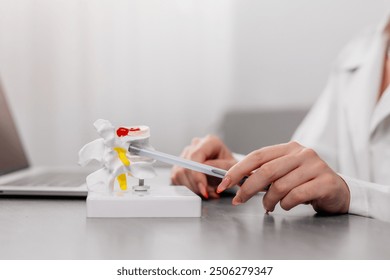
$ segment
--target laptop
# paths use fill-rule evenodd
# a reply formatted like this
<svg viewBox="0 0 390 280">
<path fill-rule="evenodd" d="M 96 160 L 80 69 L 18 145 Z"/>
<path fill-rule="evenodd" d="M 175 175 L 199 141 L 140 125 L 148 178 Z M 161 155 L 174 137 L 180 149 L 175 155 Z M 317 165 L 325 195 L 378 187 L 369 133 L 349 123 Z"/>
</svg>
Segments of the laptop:
<svg viewBox="0 0 390 280">
<path fill-rule="evenodd" d="M 76 196 L 87 197 L 87 188 L 85 182 L 87 171 L 80 168 L 31 167 L 29 163 L 28 159 L 16 126 L 6 100 L 6 97 L 0 82 L 0 196 L 13 196 L 17 195 L 30 196 Z"/>
</svg>

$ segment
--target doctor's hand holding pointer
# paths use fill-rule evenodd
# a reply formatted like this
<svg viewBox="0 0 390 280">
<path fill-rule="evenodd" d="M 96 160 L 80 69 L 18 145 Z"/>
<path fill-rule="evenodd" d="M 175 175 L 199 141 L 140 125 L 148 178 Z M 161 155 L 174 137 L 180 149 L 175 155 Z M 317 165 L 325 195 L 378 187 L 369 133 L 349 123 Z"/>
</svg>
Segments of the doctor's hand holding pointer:
<svg viewBox="0 0 390 280">
<path fill-rule="evenodd" d="M 257 193 L 264 190 L 265 186 L 271 185 L 263 198 L 263 202 L 264 208 L 268 211 L 273 211 L 278 202 L 283 209 L 288 210 L 300 204 L 311 204 L 314 209 L 318 212 L 335 214 L 338 213 L 347 213 L 349 206 L 349 190 L 343 179 L 338 175 L 318 156 L 314 150 L 306 148 L 295 142 L 266 147 L 252 152 L 241 161 L 234 165 L 228 172 L 217 189 L 218 193 L 237 184 L 245 175 L 251 174 L 238 191 L 233 199 L 233 204 L 237 205 L 245 202 Z"/>
<path fill-rule="evenodd" d="M 231 153 L 221 140 L 216 137 L 210 136 L 202 139 L 195 139 L 190 146 L 185 149 L 182 156 L 221 168 L 230 169 L 215 191 L 213 184 L 207 184 L 207 180 L 205 175 L 177 167 L 173 168 L 172 177 L 173 184 L 185 184 L 196 192 L 208 198 L 208 194 L 215 199 L 219 193 L 237 184 L 245 176 L 249 175 L 249 177 L 237 192 L 232 202 L 235 206 L 244 203 L 257 193 L 265 190 L 266 185 L 272 184 L 263 197 L 264 208 L 268 211 L 273 211 L 278 202 L 284 210 L 288 210 L 300 204 L 311 204 L 315 211 L 322 213 L 339 214 L 348 212 L 350 198 L 349 189 L 344 180 L 329 167 L 317 154 L 314 150 L 306 148 L 295 142 L 266 147 L 252 152 L 239 162 L 236 162 Z"/>
<path fill-rule="evenodd" d="M 233 156 L 231 152 L 219 138 L 214 136 L 207 136 L 203 138 L 194 138 L 189 146 L 184 149 L 181 155 L 181 157 L 191 160 L 227 170 L 234 165 L 237 161 Z M 205 198 L 219 198 L 219 194 L 216 193 L 216 188 L 220 181 L 221 180 L 213 177 L 206 177 L 206 175 L 177 166 L 174 166 L 172 170 L 171 180 L 174 185 L 185 185 L 197 194 L 201 194 Z"/>
</svg>

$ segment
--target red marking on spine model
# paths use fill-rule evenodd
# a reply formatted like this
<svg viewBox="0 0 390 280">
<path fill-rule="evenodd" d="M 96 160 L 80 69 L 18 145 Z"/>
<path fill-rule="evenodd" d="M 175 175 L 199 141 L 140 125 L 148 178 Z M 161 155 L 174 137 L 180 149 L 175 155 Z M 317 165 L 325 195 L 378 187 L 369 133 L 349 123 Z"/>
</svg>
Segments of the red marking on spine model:
<svg viewBox="0 0 390 280">
<path fill-rule="evenodd" d="M 122 137 L 127 136 L 129 132 L 141 131 L 140 130 L 140 128 L 136 127 L 128 129 L 128 128 L 123 127 L 119 127 L 116 132 L 116 133 L 118 137 Z"/>
</svg>

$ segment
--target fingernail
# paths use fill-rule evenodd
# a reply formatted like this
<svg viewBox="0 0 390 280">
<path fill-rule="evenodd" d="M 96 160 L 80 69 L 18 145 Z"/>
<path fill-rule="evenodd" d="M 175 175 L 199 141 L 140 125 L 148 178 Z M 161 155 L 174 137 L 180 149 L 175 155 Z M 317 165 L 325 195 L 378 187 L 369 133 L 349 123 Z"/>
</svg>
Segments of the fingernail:
<svg viewBox="0 0 390 280">
<path fill-rule="evenodd" d="M 227 189 L 228 186 L 230 185 L 231 179 L 229 176 L 225 176 L 227 177 L 224 177 L 220 184 L 218 186 L 216 192 L 219 193 L 220 193 Z"/>
<path fill-rule="evenodd" d="M 208 199 L 209 197 L 208 193 L 206 189 L 202 183 L 200 183 L 199 182 L 198 187 L 202 195 L 205 199 Z"/>
<path fill-rule="evenodd" d="M 232 201 L 232 204 L 236 206 L 242 204 L 242 199 L 240 197 L 236 196 L 235 196 Z"/>
</svg>

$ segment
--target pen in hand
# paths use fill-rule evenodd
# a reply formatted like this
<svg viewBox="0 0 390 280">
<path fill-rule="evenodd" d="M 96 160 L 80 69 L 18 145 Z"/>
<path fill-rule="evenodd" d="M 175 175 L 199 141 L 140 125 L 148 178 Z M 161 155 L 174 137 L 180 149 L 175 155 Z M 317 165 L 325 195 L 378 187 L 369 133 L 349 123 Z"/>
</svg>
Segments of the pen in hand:
<svg viewBox="0 0 390 280">
<path fill-rule="evenodd" d="M 163 162 L 173 165 L 177 165 L 188 169 L 206 174 L 212 176 L 220 178 L 224 178 L 227 171 L 222 169 L 186 159 L 172 155 L 149 149 L 141 148 L 134 145 L 130 145 L 128 151 L 133 154 L 150 158 Z"/>
<path fill-rule="evenodd" d="M 173 165 L 177 165 L 182 167 L 188 169 L 223 179 L 227 173 L 227 170 L 222 169 L 218 168 L 208 165 L 193 161 L 189 160 L 176 156 L 164 153 L 154 150 L 147 149 L 135 146 L 136 145 L 130 145 L 128 151 L 132 154 L 143 156 Z M 250 177 L 248 176 L 244 176 L 237 185 L 240 186 Z M 270 184 L 263 189 L 268 191 Z"/>
</svg>

